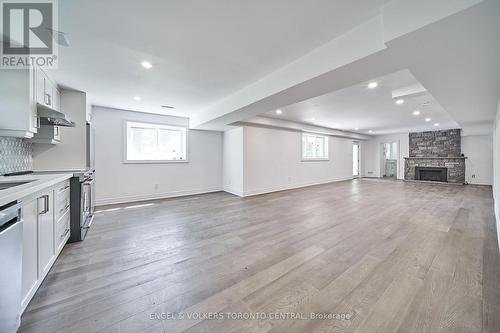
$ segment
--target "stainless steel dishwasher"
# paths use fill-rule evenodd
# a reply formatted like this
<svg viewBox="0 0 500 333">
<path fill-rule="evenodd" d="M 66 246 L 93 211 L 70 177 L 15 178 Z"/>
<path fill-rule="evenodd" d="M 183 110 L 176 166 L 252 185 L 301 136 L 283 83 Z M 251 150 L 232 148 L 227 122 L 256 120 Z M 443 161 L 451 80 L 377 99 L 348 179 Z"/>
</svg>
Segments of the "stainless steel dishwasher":
<svg viewBox="0 0 500 333">
<path fill-rule="evenodd" d="M 0 332 L 13 333 L 18 330 L 20 323 L 22 267 L 22 234 L 21 203 L 15 201 L 0 207 L 0 261 L 1 265 L 0 274 Z"/>
</svg>

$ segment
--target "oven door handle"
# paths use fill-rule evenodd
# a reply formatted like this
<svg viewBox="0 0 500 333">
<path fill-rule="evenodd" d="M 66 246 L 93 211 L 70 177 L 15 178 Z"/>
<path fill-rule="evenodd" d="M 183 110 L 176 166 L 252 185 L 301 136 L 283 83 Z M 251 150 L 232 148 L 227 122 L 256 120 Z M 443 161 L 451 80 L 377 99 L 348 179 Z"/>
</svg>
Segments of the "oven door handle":
<svg viewBox="0 0 500 333">
<path fill-rule="evenodd" d="M 81 228 L 84 229 L 90 229 L 90 228 L 92 224 L 94 219 L 94 215 L 91 215 L 90 220 L 87 226 Z"/>
</svg>

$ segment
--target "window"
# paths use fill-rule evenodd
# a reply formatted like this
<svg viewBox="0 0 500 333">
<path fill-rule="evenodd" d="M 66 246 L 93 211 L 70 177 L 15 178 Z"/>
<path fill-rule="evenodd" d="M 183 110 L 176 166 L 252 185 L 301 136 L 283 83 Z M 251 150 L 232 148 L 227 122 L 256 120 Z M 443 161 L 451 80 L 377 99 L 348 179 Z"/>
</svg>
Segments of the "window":
<svg viewBox="0 0 500 333">
<path fill-rule="evenodd" d="M 126 135 L 125 162 L 159 162 L 182 161 L 186 161 L 186 141 L 187 129 L 184 127 L 164 125 L 160 124 L 145 123 L 126 121 Z"/>
<path fill-rule="evenodd" d="M 302 136 L 302 160 L 328 160 L 328 137 L 326 136 L 317 135 L 313 134 L 303 133 Z"/>
</svg>

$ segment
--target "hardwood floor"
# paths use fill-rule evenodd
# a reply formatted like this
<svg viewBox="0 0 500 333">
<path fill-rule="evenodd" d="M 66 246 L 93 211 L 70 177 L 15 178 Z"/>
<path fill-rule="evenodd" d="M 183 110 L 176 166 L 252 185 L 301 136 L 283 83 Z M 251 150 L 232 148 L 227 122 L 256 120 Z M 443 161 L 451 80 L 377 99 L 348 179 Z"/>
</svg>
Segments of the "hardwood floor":
<svg viewBox="0 0 500 333">
<path fill-rule="evenodd" d="M 360 179 L 240 199 L 223 192 L 153 202 L 105 207 L 98 215 L 85 242 L 67 245 L 22 317 L 22 332 L 307 332 L 500 332 L 500 261 L 495 225 L 491 188 L 483 186 L 454 186 Z M 209 321 L 198 314 L 226 315 L 268 314 L 244 320 L 215 318 Z M 310 320 L 310 313 L 345 314 L 349 319 Z M 186 314 L 184 320 L 165 318 L 179 312 Z M 271 318 L 272 314 L 284 316 L 301 315 L 307 318 Z"/>
</svg>

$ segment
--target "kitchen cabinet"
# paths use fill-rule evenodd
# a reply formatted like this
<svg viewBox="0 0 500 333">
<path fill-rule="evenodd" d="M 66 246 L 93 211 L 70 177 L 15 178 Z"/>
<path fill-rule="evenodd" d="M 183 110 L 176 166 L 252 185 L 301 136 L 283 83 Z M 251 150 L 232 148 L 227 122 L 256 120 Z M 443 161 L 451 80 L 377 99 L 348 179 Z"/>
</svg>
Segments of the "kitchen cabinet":
<svg viewBox="0 0 500 333">
<path fill-rule="evenodd" d="M 39 105 L 50 108 L 55 110 L 60 111 L 60 92 L 57 87 L 57 86 L 47 75 L 42 69 L 36 68 L 34 71 L 35 75 L 36 89 L 36 101 Z"/>
<path fill-rule="evenodd" d="M 48 273 L 55 255 L 54 240 L 54 218 L 53 191 L 48 191 L 41 196 L 37 198 L 38 204 L 38 248 L 39 270 L 40 274 L 44 276 Z"/>
<path fill-rule="evenodd" d="M 54 233 L 55 248 L 57 253 L 62 250 L 67 241 L 69 237 L 70 229 L 70 186 L 69 181 L 67 181 L 58 185 L 55 190 L 55 194 Z"/>
<path fill-rule="evenodd" d="M 27 198 L 20 199 L 23 204 L 23 243 L 22 298 L 22 309 L 24 310 L 54 263 L 70 236 L 70 210 L 69 179 L 56 185 L 41 191 Z"/>
<path fill-rule="evenodd" d="M 33 70 L 35 78 L 35 90 L 36 94 L 35 97 L 36 103 L 40 104 L 41 105 L 45 105 L 45 76 L 41 69 L 37 68 Z"/>
<path fill-rule="evenodd" d="M 35 95 L 36 84 L 35 81 L 35 71 L 31 69 L 18 69 L 14 70 L 2 70 L 0 77 L 0 111 L 0 136 L 9 136 L 25 138 L 31 138 L 37 132 L 38 124 L 37 109 Z"/>
<path fill-rule="evenodd" d="M 41 68 L 32 68 L 30 69 L 2 70 L 0 77 L 0 99 L 2 102 L 0 105 L 0 136 L 8 136 L 26 138 L 32 138 L 39 128 L 38 107 L 44 107 L 60 111 L 60 92 L 56 84 L 47 75 Z"/>
<path fill-rule="evenodd" d="M 23 201 L 22 217 L 23 223 L 23 242 L 22 277 L 22 300 L 23 308 L 27 305 L 31 297 L 36 290 L 39 276 L 38 257 L 38 201 L 36 197 L 32 197 L 27 200 Z"/>
</svg>

